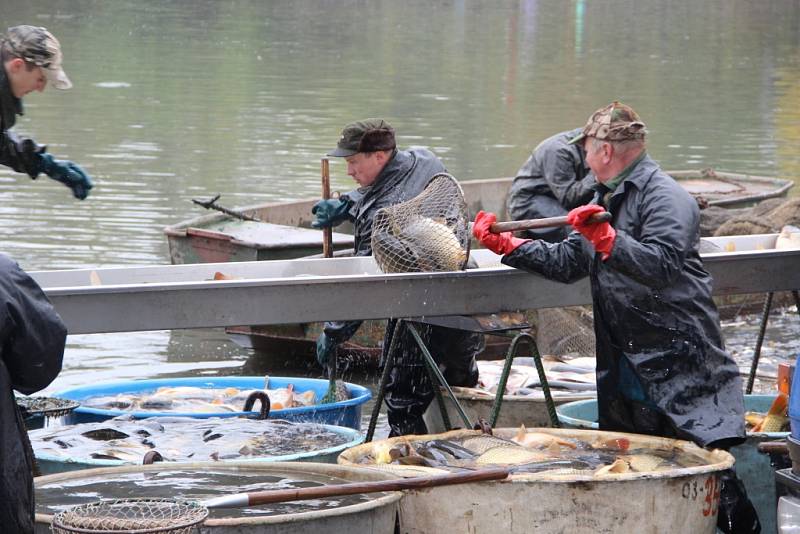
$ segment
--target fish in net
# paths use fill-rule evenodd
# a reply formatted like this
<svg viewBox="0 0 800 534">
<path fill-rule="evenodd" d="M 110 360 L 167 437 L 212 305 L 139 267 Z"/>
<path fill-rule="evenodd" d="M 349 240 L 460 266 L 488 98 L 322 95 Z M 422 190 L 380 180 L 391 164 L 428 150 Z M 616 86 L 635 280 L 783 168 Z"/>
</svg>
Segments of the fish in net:
<svg viewBox="0 0 800 534">
<path fill-rule="evenodd" d="M 417 196 L 407 201 L 380 209 L 374 218 L 371 242 L 373 255 L 381 270 L 386 273 L 451 271 L 464 270 L 468 259 L 470 237 L 466 203 L 461 188 L 453 177 L 445 172 L 433 176 L 424 190 Z"/>
</svg>

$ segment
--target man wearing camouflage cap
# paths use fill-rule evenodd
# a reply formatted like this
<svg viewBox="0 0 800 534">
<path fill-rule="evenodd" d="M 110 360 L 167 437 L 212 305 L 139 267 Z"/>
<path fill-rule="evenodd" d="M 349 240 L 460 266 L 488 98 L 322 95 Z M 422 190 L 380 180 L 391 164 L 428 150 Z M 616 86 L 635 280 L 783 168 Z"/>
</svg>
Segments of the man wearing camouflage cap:
<svg viewBox="0 0 800 534">
<path fill-rule="evenodd" d="M 564 241 L 554 244 L 515 238 L 511 233 L 491 234 L 488 227 L 497 219 L 492 213 L 478 212 L 473 233 L 486 247 L 503 256 L 502 263 L 566 283 L 588 276 L 591 283 L 596 344 L 599 428 L 692 440 L 704 447 L 728 448 L 745 440 L 744 405 L 738 366 L 724 349 L 717 310 L 711 296 L 711 279 L 699 255 L 699 211 L 696 201 L 648 156 L 645 143 L 646 127 L 633 109 L 616 101 L 596 111 L 572 142 L 584 145 L 586 160 L 598 182 L 593 203 L 570 210 L 568 220 L 575 230 Z M 760 532 L 758 520 L 737 479 L 730 472 L 723 477 L 719 525 L 724 532 Z M 592 215 L 608 210 L 613 221 L 594 224 L 587 221 Z"/>
<path fill-rule="evenodd" d="M 374 218 L 380 209 L 412 199 L 422 192 L 435 174 L 447 171 L 433 152 L 420 148 L 397 150 L 394 129 L 384 119 L 367 119 L 346 125 L 336 146 L 328 155 L 345 159 L 348 173 L 357 183 L 359 188 L 336 199 L 320 200 L 311 208 L 316 220 L 311 224 L 316 228 L 331 227 L 348 220 L 354 224 L 355 256 L 372 256 L 371 239 Z M 425 434 L 427 430 L 422 415 L 434 396 L 434 390 L 418 347 L 408 330 L 400 334 L 398 349 L 386 388 L 387 416 L 392 435 Z M 472 387 L 478 382 L 478 372 L 474 356 L 484 348 L 483 335 L 430 325 L 419 325 L 418 330 L 449 384 Z M 350 339 L 361 325 L 361 321 L 326 322 L 317 342 L 317 360 L 324 366 L 340 344 Z M 388 328 L 383 347 L 389 348 L 392 328 Z"/>
<path fill-rule="evenodd" d="M 73 86 L 62 67 L 62 54 L 58 40 L 45 28 L 25 25 L 9 28 L 4 36 L 0 37 L 0 61 L 3 67 L 0 71 L 0 163 L 22 173 L 26 173 L 34 180 L 41 172 L 69 187 L 76 198 L 85 200 L 93 186 L 90 176 L 78 165 L 70 161 L 56 159 L 32 139 L 19 137 L 10 130 L 16 122 L 16 116 L 23 114 L 22 97 L 33 91 L 43 92 L 49 82 L 57 89 L 67 90 Z"/>
</svg>

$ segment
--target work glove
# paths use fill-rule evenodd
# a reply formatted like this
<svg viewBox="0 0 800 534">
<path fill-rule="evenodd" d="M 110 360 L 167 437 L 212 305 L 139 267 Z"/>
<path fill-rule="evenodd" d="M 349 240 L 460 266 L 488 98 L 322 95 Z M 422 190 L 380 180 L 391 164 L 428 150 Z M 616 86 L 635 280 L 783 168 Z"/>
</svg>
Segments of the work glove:
<svg viewBox="0 0 800 534">
<path fill-rule="evenodd" d="M 318 229 L 336 226 L 348 218 L 349 203 L 340 199 L 324 199 L 319 201 L 313 206 L 311 211 L 316 217 L 311 226 Z"/>
<path fill-rule="evenodd" d="M 325 369 L 331 356 L 335 353 L 338 343 L 324 333 L 323 331 L 318 337 L 316 344 L 316 358 L 319 364 Z"/>
<path fill-rule="evenodd" d="M 473 226 L 473 236 L 484 246 L 497 254 L 507 255 L 523 244 L 533 240 L 528 239 L 522 239 L 514 237 L 512 232 L 504 232 L 499 234 L 495 234 L 490 231 L 491 225 L 497 221 L 496 214 L 489 212 L 479 211 L 475 219 Z"/>
<path fill-rule="evenodd" d="M 51 178 L 62 183 L 71 189 L 75 198 L 83 200 L 87 197 L 94 184 L 89 176 L 80 166 L 73 162 L 65 160 L 58 160 L 48 153 L 42 153 L 40 156 L 40 161 L 42 165 L 42 171 Z"/>
<path fill-rule="evenodd" d="M 598 205 L 591 204 L 575 208 L 568 213 L 567 217 L 567 221 L 591 243 L 597 252 L 601 253 L 601 257 L 603 261 L 607 260 L 614 245 L 616 232 L 609 222 L 593 223 L 587 221 L 592 215 L 605 212 L 604 208 Z"/>
</svg>

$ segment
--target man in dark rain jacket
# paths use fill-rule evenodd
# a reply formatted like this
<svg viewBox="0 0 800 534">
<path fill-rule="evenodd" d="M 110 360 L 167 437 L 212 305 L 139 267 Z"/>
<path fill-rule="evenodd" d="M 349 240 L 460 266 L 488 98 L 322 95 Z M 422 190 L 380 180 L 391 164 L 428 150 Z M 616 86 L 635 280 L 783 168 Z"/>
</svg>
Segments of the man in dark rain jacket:
<svg viewBox="0 0 800 534">
<path fill-rule="evenodd" d="M 559 133 L 541 142 L 517 173 L 510 189 L 507 201 L 507 208 L 510 218 L 514 220 L 532 219 L 563 216 L 571 209 L 586 204 L 592 199 L 596 182 L 585 160 L 585 151 L 581 145 L 568 143 L 581 132 L 581 128 Z M 568 231 L 563 227 L 526 230 L 526 236 L 551 242 L 559 242 L 567 237 Z"/>
<path fill-rule="evenodd" d="M 67 331 L 59 316 L 37 284 L 10 257 L 0 254 L 0 340 L 2 346 L 0 356 L 0 532 L 27 534 L 34 533 L 33 459 L 24 423 L 15 401 L 13 389 L 27 395 L 41 390 L 51 383 L 60 371 Z"/>
<path fill-rule="evenodd" d="M 80 166 L 70 161 L 56 159 L 32 139 L 21 139 L 10 130 L 15 124 L 17 115 L 23 115 L 22 97 L 33 91 L 43 92 L 48 82 L 58 89 L 68 89 L 73 86 L 61 67 L 62 55 L 58 40 L 44 28 L 24 25 L 9 28 L 6 35 L 0 37 L 0 130 L 0 164 L 7 166 L 18 172 L 27 174 L 34 180 L 41 172 L 70 188 L 77 199 L 85 199 L 93 185 L 91 178 Z"/>
<path fill-rule="evenodd" d="M 357 190 L 334 199 L 319 201 L 311 211 L 317 218 L 311 225 L 317 228 L 333 226 L 347 220 L 353 221 L 355 229 L 355 256 L 372 256 L 371 237 L 374 218 L 379 209 L 412 199 L 422 192 L 435 174 L 446 172 L 443 165 L 433 153 L 424 149 L 397 150 L 393 128 L 383 119 L 367 119 L 346 125 L 336 147 L 329 155 L 346 158 L 347 172 L 360 186 Z M 400 333 L 397 356 L 388 381 L 385 398 L 388 409 L 388 420 L 392 435 L 423 434 L 427 431 L 422 415 L 434 396 L 434 391 L 418 347 L 408 331 Z M 454 385 L 473 386 L 478 382 L 478 372 L 474 356 L 484 348 L 483 335 L 422 324 L 418 330 L 449 383 Z M 336 347 L 352 337 L 361 324 L 361 320 L 340 322 L 327 322 L 317 342 L 317 360 L 324 366 Z M 383 342 L 388 346 L 388 337 Z"/>
<path fill-rule="evenodd" d="M 493 235 L 487 229 L 496 219 L 494 214 L 479 212 L 473 233 L 485 246 L 502 255 L 505 264 L 567 283 L 590 276 L 596 340 L 599 421 L 601 429 L 641 433 L 691 440 L 707 448 L 727 448 L 743 441 L 745 435 L 742 385 L 736 363 L 724 350 L 717 311 L 711 296 L 712 281 L 699 256 L 699 210 L 695 200 L 648 156 L 645 149 L 645 125 L 630 107 L 615 102 L 595 112 L 573 142 L 584 143 L 586 159 L 598 181 L 595 204 L 574 208 L 567 217 L 577 231 L 558 244 L 514 238 L 510 233 Z M 723 478 L 719 523 L 724 532 L 760 532 L 758 521 L 738 479 L 729 472 Z M 605 209 L 613 215 L 612 223 L 592 224 L 586 220 Z"/>
</svg>

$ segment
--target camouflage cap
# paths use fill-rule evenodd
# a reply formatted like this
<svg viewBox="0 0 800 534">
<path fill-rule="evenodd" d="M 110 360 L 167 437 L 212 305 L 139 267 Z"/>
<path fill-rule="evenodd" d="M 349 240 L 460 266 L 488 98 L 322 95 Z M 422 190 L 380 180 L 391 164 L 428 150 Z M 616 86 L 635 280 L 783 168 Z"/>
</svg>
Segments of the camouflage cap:
<svg viewBox="0 0 800 534">
<path fill-rule="evenodd" d="M 587 137 L 593 137 L 599 140 L 614 141 L 621 141 L 637 139 L 644 139 L 647 132 L 645 124 L 640 119 L 637 113 L 630 107 L 615 100 L 610 104 L 594 112 L 591 116 L 579 135 L 570 140 L 568 144 L 573 144 Z"/>
<path fill-rule="evenodd" d="M 347 124 L 342 132 L 336 148 L 327 154 L 331 157 L 348 157 L 357 153 L 390 150 L 396 149 L 394 129 L 389 123 L 382 119 L 371 118 Z"/>
<path fill-rule="evenodd" d="M 42 67 L 48 79 L 56 89 L 70 89 L 72 84 L 62 68 L 62 54 L 59 41 L 48 31 L 43 27 L 20 25 L 8 29 L 4 39 L 14 54 L 28 62 Z"/>
</svg>

